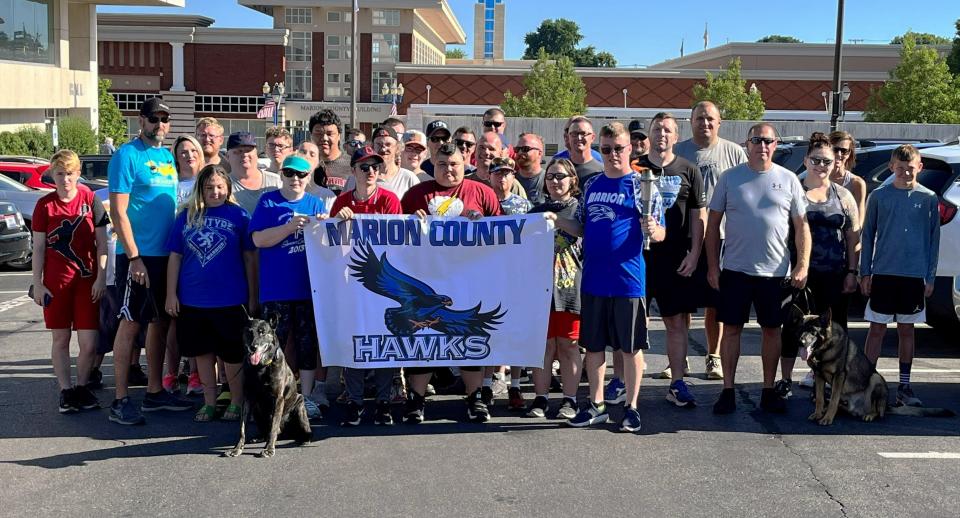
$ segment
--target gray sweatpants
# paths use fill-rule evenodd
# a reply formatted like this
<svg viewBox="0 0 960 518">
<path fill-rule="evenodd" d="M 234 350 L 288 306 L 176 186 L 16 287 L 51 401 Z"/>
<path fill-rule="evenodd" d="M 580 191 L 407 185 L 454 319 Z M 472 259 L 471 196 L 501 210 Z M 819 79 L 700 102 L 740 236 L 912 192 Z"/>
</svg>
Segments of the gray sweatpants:
<svg viewBox="0 0 960 518">
<path fill-rule="evenodd" d="M 364 381 L 367 370 L 372 370 L 374 374 L 374 380 L 376 388 L 376 401 L 390 401 L 392 383 L 394 376 L 399 374 L 399 369 L 394 368 L 372 369 L 367 369 L 345 368 L 343 376 L 345 382 L 348 399 L 360 405 L 363 403 L 364 385 Z"/>
</svg>

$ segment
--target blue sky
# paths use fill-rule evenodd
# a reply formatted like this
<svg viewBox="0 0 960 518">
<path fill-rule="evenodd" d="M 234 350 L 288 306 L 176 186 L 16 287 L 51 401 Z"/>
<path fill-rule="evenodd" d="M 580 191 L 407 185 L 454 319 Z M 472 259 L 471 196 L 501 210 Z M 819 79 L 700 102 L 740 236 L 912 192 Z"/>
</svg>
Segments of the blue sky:
<svg viewBox="0 0 960 518">
<path fill-rule="evenodd" d="M 710 47 L 737 41 L 754 41 L 768 34 L 790 35 L 811 43 L 831 43 L 835 37 L 836 2 L 832 0 L 810 0 L 790 3 L 754 0 L 727 0 L 717 1 L 685 0 L 666 2 L 639 0 L 604 0 L 589 2 L 581 0 L 504 0 L 507 11 L 506 58 L 518 59 L 525 49 L 523 38 L 546 18 L 568 18 L 578 23 L 584 36 L 583 44 L 611 52 L 621 66 L 650 65 L 678 56 L 682 38 L 687 54 L 703 49 L 704 24 L 708 23 Z M 867 43 L 884 43 L 908 30 L 932 33 L 953 38 L 955 20 L 960 18 L 960 3 L 956 0 L 928 0 L 912 3 L 895 0 L 846 0 L 844 40 L 857 39 Z M 98 12 L 149 12 L 202 14 L 215 19 L 218 27 L 270 27 L 270 20 L 266 16 L 238 4 L 233 0 L 187 0 L 185 9 L 155 8 L 99 7 Z M 448 0 L 467 34 L 466 53 L 472 53 L 473 0 Z"/>
</svg>

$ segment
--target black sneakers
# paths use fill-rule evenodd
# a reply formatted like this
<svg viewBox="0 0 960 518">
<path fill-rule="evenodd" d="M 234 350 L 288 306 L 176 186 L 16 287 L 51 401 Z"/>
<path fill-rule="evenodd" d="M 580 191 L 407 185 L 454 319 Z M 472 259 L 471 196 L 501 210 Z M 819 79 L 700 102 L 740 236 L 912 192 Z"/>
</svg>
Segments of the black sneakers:
<svg viewBox="0 0 960 518">
<path fill-rule="evenodd" d="M 390 402 L 385 400 L 377 402 L 375 410 L 374 421 L 376 425 L 387 426 L 393 425 L 393 418 L 390 409 Z"/>
<path fill-rule="evenodd" d="M 418 394 L 411 389 L 408 389 L 408 395 L 405 407 L 405 418 L 408 423 L 413 424 L 419 424 L 423 422 L 424 418 L 424 412 L 425 400 L 424 396 Z"/>
<path fill-rule="evenodd" d="M 359 426 L 364 410 L 362 404 L 358 404 L 354 401 L 348 401 L 345 406 L 344 416 L 340 426 Z"/>
<path fill-rule="evenodd" d="M 134 387 L 139 386 L 148 386 L 148 377 L 143 371 L 141 366 L 138 362 L 130 365 L 127 378 L 128 382 L 128 386 Z"/>
<path fill-rule="evenodd" d="M 103 388 L 102 379 L 103 379 L 103 375 L 100 369 L 96 367 L 94 367 L 91 372 L 88 381 L 85 386 L 88 390 L 98 390 Z"/>
<path fill-rule="evenodd" d="M 62 414 L 75 413 L 79 411 L 79 407 L 76 401 L 75 393 L 73 388 L 68 389 L 63 389 L 60 391 L 59 404 L 59 412 Z"/>
<path fill-rule="evenodd" d="M 472 421 L 482 423 L 490 420 L 490 413 L 487 405 L 482 399 L 482 390 L 478 389 L 466 398 L 467 411 L 468 419 Z"/>
<path fill-rule="evenodd" d="M 78 385 L 73 389 L 74 401 L 79 408 L 83 410 L 90 410 L 100 408 L 100 403 L 96 396 L 85 386 Z"/>
</svg>

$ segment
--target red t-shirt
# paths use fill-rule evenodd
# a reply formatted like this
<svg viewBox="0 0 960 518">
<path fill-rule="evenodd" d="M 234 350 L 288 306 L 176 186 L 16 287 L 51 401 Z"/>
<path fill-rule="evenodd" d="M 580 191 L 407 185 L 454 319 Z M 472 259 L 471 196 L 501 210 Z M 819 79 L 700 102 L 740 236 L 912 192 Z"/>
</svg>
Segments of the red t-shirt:
<svg viewBox="0 0 960 518">
<path fill-rule="evenodd" d="M 349 207 L 355 214 L 402 214 L 400 199 L 392 192 L 384 188 L 378 187 L 372 196 L 364 201 L 358 201 L 354 196 L 354 190 L 339 195 L 334 202 L 333 206 L 329 213 L 331 217 L 335 217 L 343 207 Z"/>
<path fill-rule="evenodd" d="M 498 198 L 493 190 L 485 184 L 465 178 L 460 185 L 452 187 L 444 187 L 434 180 L 424 182 L 410 188 L 403 197 L 401 202 L 404 214 L 412 214 L 421 209 L 431 215 L 452 217 L 465 215 L 467 211 L 476 210 L 484 216 L 498 216 L 502 214 Z"/>
<path fill-rule="evenodd" d="M 97 272 L 95 227 L 105 226 L 109 223 L 109 219 L 100 200 L 96 198 L 91 190 L 78 188 L 76 196 L 68 203 L 60 200 L 56 191 L 50 193 L 38 200 L 34 212 L 32 222 L 32 231 L 46 233 L 46 243 L 44 259 L 44 279 L 55 282 L 66 283 L 78 276 L 85 278 L 95 276 Z"/>
</svg>

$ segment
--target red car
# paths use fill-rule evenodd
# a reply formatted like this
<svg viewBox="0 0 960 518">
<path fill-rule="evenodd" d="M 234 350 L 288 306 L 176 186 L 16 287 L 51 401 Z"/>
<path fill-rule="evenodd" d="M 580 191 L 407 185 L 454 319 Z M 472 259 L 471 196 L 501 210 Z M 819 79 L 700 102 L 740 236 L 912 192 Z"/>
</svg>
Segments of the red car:
<svg viewBox="0 0 960 518">
<path fill-rule="evenodd" d="M 51 166 L 47 163 L 30 163 L 8 162 L 0 161 L 0 173 L 30 188 L 50 191 L 56 189 L 52 179 L 44 175 L 44 172 Z"/>
</svg>

